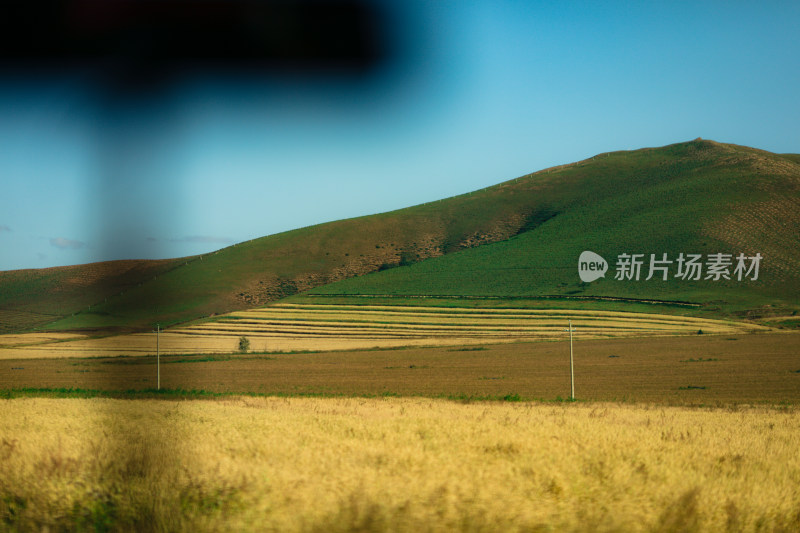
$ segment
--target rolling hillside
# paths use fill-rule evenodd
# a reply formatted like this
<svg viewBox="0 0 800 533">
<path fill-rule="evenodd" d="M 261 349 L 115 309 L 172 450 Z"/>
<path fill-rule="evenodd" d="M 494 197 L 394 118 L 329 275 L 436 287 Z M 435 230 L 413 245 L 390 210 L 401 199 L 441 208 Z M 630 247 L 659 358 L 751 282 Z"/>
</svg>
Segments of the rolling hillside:
<svg viewBox="0 0 800 533">
<path fill-rule="evenodd" d="M 796 314 L 800 299 L 800 167 L 795 156 L 779 156 L 743 147 L 700 141 L 658 149 L 603 155 L 573 166 L 555 169 L 501 185 L 497 188 L 516 195 L 535 190 L 542 183 L 561 182 L 559 195 L 547 194 L 548 208 L 556 214 L 534 229 L 503 241 L 433 259 L 415 265 L 339 282 L 312 290 L 311 296 L 356 296 L 548 298 L 573 301 L 576 306 L 599 299 L 650 300 L 660 308 L 683 307 L 682 312 L 753 318 Z M 578 257 L 586 249 L 597 253 L 609 263 L 605 277 L 584 284 L 578 276 Z M 616 264 L 621 254 L 643 254 L 639 279 L 616 279 Z M 703 265 L 699 280 L 677 278 L 679 254 L 701 254 Z M 712 275 L 708 269 L 709 255 L 728 254 L 727 278 Z M 737 255 L 744 253 L 746 268 L 752 267 L 750 258 L 760 253 L 759 273 L 736 275 Z M 667 253 L 667 280 L 659 269 L 648 281 L 651 253 L 659 261 Z"/>
<path fill-rule="evenodd" d="M 558 298 L 584 306 L 594 301 L 611 308 L 642 306 L 639 300 L 662 300 L 678 312 L 714 316 L 792 315 L 799 309 L 800 275 L 800 163 L 797 155 L 779 155 L 745 147 L 698 140 L 659 148 L 602 154 L 581 162 L 545 170 L 464 195 L 388 213 L 328 223 L 256 239 L 201 256 L 165 261 L 114 262 L 50 270 L 0 272 L 0 323 L 5 331 L 22 331 L 36 326 L 54 330 L 87 329 L 149 329 L 154 322 L 168 325 L 253 307 L 315 288 L 311 300 L 359 297 L 444 297 Z M 761 255 L 763 259 L 758 280 L 646 280 L 646 265 L 641 280 L 614 281 L 614 261 L 621 253 L 666 254 L 674 260 L 679 253 Z M 597 252 L 610 263 L 606 277 L 586 285 L 578 279 L 577 260 L 583 249 Z M 621 298 L 629 300 L 611 302 L 594 298 Z"/>
</svg>

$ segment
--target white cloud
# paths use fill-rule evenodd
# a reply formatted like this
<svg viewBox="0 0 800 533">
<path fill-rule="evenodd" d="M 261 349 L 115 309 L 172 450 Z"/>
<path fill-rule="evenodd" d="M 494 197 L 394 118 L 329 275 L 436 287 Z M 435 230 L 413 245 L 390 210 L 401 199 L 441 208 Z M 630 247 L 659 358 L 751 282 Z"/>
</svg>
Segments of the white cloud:
<svg viewBox="0 0 800 533">
<path fill-rule="evenodd" d="M 68 239 L 61 237 L 49 239 L 51 246 L 62 249 L 71 249 L 75 250 L 83 248 L 87 245 L 80 241 Z"/>
</svg>

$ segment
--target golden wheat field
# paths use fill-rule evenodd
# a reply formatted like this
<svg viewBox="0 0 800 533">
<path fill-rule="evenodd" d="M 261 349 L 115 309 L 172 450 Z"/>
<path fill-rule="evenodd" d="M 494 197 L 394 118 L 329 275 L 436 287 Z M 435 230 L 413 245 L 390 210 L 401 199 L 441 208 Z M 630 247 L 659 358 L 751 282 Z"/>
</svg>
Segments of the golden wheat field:
<svg viewBox="0 0 800 533">
<path fill-rule="evenodd" d="M 236 349 L 239 336 L 247 336 L 254 351 L 345 350 L 410 346 L 448 346 L 562 339 L 568 319 L 572 319 L 582 339 L 591 339 L 695 334 L 699 331 L 712 334 L 732 334 L 770 331 L 757 324 L 690 317 L 627 312 L 514 309 L 483 309 L 399 306 L 292 304 L 285 303 L 223 315 L 198 324 L 169 329 L 160 335 L 159 348 L 163 354 L 208 353 L 229 353 Z M 58 337 L 50 332 L 29 334 L 0 336 L 0 359 L 19 359 L 61 357 L 110 357 L 124 355 L 153 355 L 156 350 L 155 333 L 142 333 L 101 338 Z"/>
<path fill-rule="evenodd" d="M 213 401 L 179 401 L 33 398 L 0 401 L 0 522 L 5 530 L 266 531 L 414 531 L 799 531 L 800 523 L 800 412 L 791 408 L 696 409 L 623 404 L 465 403 L 427 399 L 338 399 L 235 397 Z"/>
</svg>

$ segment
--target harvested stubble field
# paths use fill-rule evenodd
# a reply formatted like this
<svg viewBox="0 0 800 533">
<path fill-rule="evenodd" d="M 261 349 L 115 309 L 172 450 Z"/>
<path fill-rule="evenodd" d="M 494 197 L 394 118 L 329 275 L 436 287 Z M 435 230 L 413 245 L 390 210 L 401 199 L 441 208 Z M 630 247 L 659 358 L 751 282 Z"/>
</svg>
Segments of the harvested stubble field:
<svg viewBox="0 0 800 533">
<path fill-rule="evenodd" d="M 144 400 L 22 398 L 0 401 L 0 519 L 5 530 L 258 531 L 305 532 L 368 531 L 655 531 L 797 531 L 800 526 L 800 457 L 797 453 L 800 412 L 789 408 L 706 409 L 614 404 L 463 403 L 421 398 L 271 398 L 233 397 L 215 401 L 172 402 Z"/>
<path fill-rule="evenodd" d="M 568 319 L 572 318 L 583 339 L 597 338 L 684 335 L 697 333 L 734 334 L 770 330 L 757 324 L 668 315 L 606 311 L 539 309 L 483 309 L 410 306 L 274 304 L 268 307 L 231 313 L 194 325 L 170 329 L 160 336 L 160 351 L 165 354 L 227 353 L 234 349 L 240 336 L 248 336 L 253 349 L 267 351 L 342 350 L 412 346 L 450 346 L 471 344 L 560 339 Z M 0 359 L 137 355 L 155 354 L 155 335 L 147 333 L 75 340 L 52 339 L 51 334 L 33 333 L 28 335 L 0 336 Z"/>
<path fill-rule="evenodd" d="M 562 341 L 472 346 L 302 353 L 183 355 L 161 356 L 161 384 L 163 388 L 222 392 L 297 395 L 414 395 L 459 398 L 503 397 L 553 400 L 569 396 L 569 342 L 562 335 Z M 574 343 L 576 395 L 579 399 L 609 401 L 619 400 L 656 402 L 679 405 L 726 405 L 732 403 L 800 403 L 800 334 L 780 334 L 710 335 L 582 340 L 578 334 Z M 111 391 L 142 390 L 156 387 L 156 357 L 110 358 L 0 360 L 0 390 L 28 388 L 74 388 Z"/>
</svg>

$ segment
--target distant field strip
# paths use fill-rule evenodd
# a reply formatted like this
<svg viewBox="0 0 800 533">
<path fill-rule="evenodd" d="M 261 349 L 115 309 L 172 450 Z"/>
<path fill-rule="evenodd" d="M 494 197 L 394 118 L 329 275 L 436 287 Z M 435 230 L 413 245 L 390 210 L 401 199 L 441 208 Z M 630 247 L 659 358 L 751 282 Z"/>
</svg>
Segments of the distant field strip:
<svg viewBox="0 0 800 533">
<path fill-rule="evenodd" d="M 4 335 L 0 335 L 0 348 L 24 346 L 29 345 L 38 345 L 56 342 L 61 342 L 69 340 L 79 340 L 85 338 L 85 335 L 73 333 L 65 333 L 52 332 L 48 333 L 9 334 Z"/>
<path fill-rule="evenodd" d="M 383 346 L 385 341 L 407 342 L 412 345 L 428 344 L 435 345 L 449 344 L 538 340 L 563 338 L 568 319 L 572 319 L 579 335 L 583 338 L 685 334 L 708 333 L 715 334 L 737 333 L 766 329 L 756 325 L 688 317 L 620 312 L 510 309 L 486 309 L 401 306 L 275 304 L 268 307 L 224 315 L 214 321 L 172 330 L 173 334 L 194 337 L 246 336 L 255 339 L 308 341 L 318 348 L 328 341 L 368 341 L 372 345 Z"/>
<path fill-rule="evenodd" d="M 175 330 L 174 333 L 189 335 L 225 335 L 276 336 L 343 337 L 379 339 L 390 338 L 415 338 L 426 337 L 436 341 L 454 337 L 467 338 L 504 337 L 510 340 L 561 337 L 569 318 L 584 336 L 601 337 L 665 334 L 695 333 L 701 330 L 705 333 L 729 333 L 763 329 L 754 325 L 688 317 L 618 312 L 506 309 L 464 309 L 425 307 L 276 304 L 269 307 L 226 315 L 214 321 Z"/>
<path fill-rule="evenodd" d="M 251 342 L 250 351 L 316 351 L 419 346 L 440 346 L 564 339 L 568 319 L 572 320 L 577 339 L 698 334 L 737 334 L 770 329 L 758 325 L 688 317 L 611 311 L 519 309 L 492 309 L 386 306 L 275 304 L 268 307 L 221 315 L 211 321 L 168 330 L 160 335 L 159 349 L 162 354 L 198 353 L 230 353 L 237 349 L 239 337 L 246 336 Z M 0 337 L 0 358 L 78 357 L 132 355 L 151 355 L 155 353 L 156 341 L 153 332 L 104 338 L 70 340 L 55 335 L 33 334 Z"/>
</svg>

